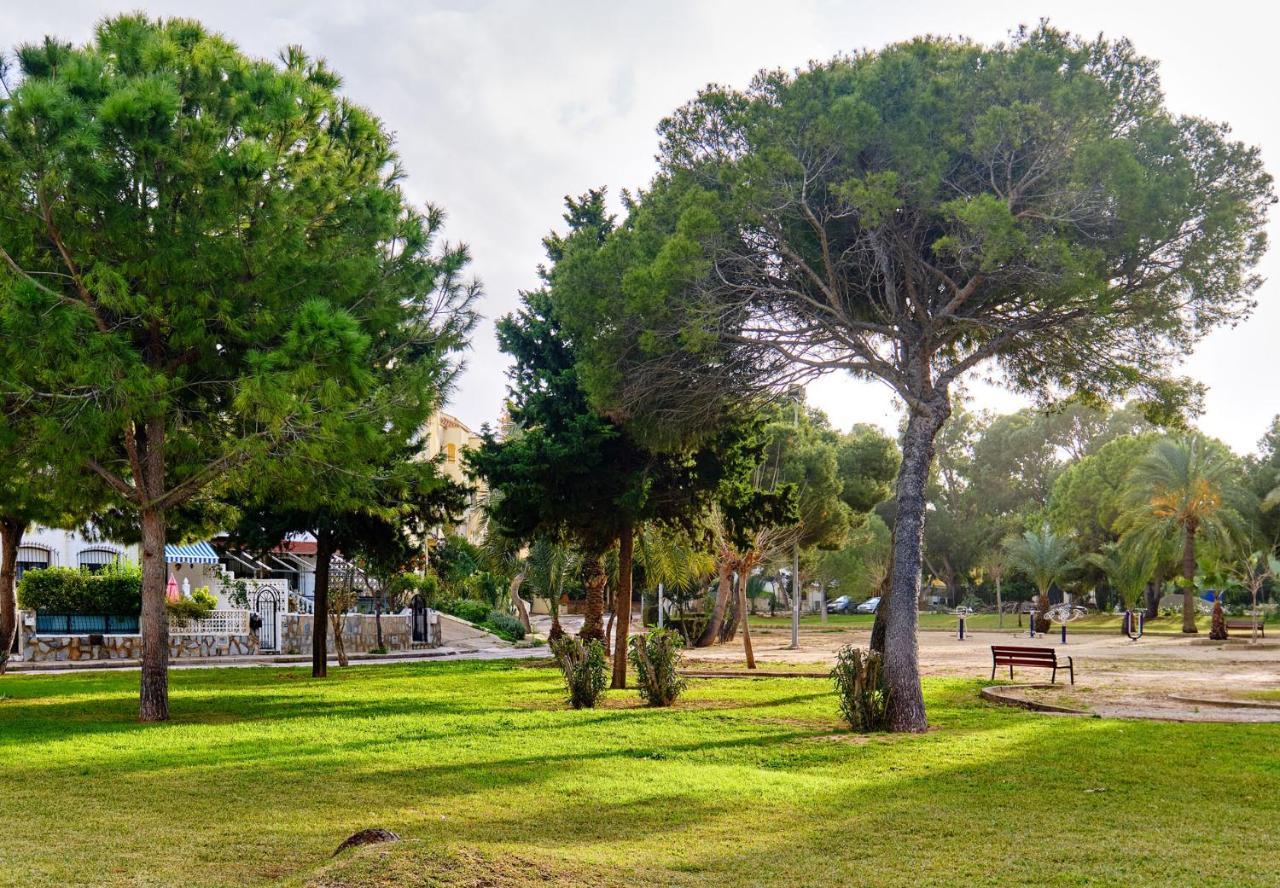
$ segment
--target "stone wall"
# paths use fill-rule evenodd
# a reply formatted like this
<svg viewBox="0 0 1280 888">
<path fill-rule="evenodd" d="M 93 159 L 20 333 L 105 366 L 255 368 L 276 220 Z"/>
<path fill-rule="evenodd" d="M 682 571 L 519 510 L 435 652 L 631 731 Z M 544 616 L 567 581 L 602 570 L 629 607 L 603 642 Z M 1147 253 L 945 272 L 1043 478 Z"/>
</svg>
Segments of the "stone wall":
<svg viewBox="0 0 1280 888">
<path fill-rule="evenodd" d="M 20 619 L 22 660 L 34 662 L 96 660 L 140 659 L 142 655 L 142 640 L 139 634 L 111 635 L 36 635 L 34 631 L 34 618 L 26 619 Z M 169 655 L 171 659 L 199 657 L 245 656 L 257 654 L 258 642 L 256 635 L 177 635 L 171 634 L 169 640 Z"/>
<path fill-rule="evenodd" d="M 344 616 L 343 639 L 347 655 L 367 653 L 377 647 L 377 638 L 375 616 L 370 614 L 348 614 Z M 291 655 L 310 651 L 314 616 L 310 614 L 288 613 L 282 615 L 281 651 Z M 385 614 L 381 617 L 384 644 L 388 651 L 412 649 L 412 633 L 411 616 L 407 614 Z M 329 647 L 331 655 L 334 651 L 331 639 Z"/>
</svg>

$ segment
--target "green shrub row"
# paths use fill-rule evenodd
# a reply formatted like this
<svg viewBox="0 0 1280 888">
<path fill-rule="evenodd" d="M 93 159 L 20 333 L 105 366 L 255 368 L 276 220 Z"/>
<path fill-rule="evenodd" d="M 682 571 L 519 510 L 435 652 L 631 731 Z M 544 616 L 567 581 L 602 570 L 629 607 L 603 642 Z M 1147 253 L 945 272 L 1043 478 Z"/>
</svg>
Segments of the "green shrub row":
<svg viewBox="0 0 1280 888">
<path fill-rule="evenodd" d="M 487 603 L 466 599 L 444 599 L 433 605 L 440 611 L 467 621 L 487 630 L 507 641 L 519 641 L 525 637 L 525 629 L 519 620 L 506 613 L 492 609 Z"/>
<path fill-rule="evenodd" d="M 99 573 L 94 574 L 82 569 L 55 567 L 26 571 L 19 583 L 17 592 L 19 605 L 22 609 L 46 613 L 56 613 L 129 616 L 139 614 L 141 610 L 141 573 L 138 565 L 128 562 L 119 562 L 104 567 Z"/>
</svg>

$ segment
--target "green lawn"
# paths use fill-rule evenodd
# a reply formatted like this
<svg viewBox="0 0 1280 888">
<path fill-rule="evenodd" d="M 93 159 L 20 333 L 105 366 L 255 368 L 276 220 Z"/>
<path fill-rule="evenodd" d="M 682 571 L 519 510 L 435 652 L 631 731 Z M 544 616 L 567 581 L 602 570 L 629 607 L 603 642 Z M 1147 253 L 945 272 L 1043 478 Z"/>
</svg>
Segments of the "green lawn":
<svg viewBox="0 0 1280 888">
<path fill-rule="evenodd" d="M 296 669 L 175 670 L 172 723 L 144 727 L 134 722 L 136 674 L 121 672 L 0 678 L 0 794 L 6 811 L 0 837 L 0 885 L 520 885 L 573 880 L 597 884 L 972 885 L 1272 885 L 1275 878 L 1275 825 L 1280 814 L 1280 727 L 1260 725 L 1181 724 L 1054 718 L 978 703 L 976 682 L 936 680 L 925 684 L 934 727 L 927 735 L 855 737 L 840 728 L 828 682 L 816 679 L 696 680 L 676 710 L 639 709 L 633 692 L 614 692 L 605 709 L 568 710 L 555 672 L 512 663 L 456 663 L 353 667 L 317 683 Z M 328 858 L 343 837 L 367 825 L 393 828 L 405 841 Z"/>
<path fill-rule="evenodd" d="M 1121 633 L 1123 616 L 1114 614 L 1094 614 L 1070 624 L 1069 633 L 1080 632 Z M 834 629 L 857 628 L 870 628 L 874 621 L 874 615 L 860 614 L 829 614 L 825 625 Z M 919 629 L 956 632 L 957 619 L 953 614 L 921 613 L 919 617 Z M 1181 616 L 1172 616 L 1147 620 L 1144 632 L 1155 635 L 1181 635 Z M 994 631 L 999 629 L 997 614 L 977 614 L 968 618 L 967 628 L 973 631 Z M 775 616 L 758 615 L 751 618 L 751 625 L 763 627 L 785 627 L 790 625 L 790 615 L 780 613 Z M 1028 616 L 1024 614 L 1020 631 L 1017 615 L 1005 615 L 1002 628 L 1010 633 L 1026 632 Z M 814 628 L 823 626 L 821 615 L 806 615 L 801 618 L 802 626 Z M 1197 621 L 1201 634 L 1207 634 L 1210 627 L 1210 616 L 1199 615 Z M 1248 635 L 1237 630 L 1233 635 Z M 1060 628 L 1055 624 L 1054 632 Z"/>
</svg>

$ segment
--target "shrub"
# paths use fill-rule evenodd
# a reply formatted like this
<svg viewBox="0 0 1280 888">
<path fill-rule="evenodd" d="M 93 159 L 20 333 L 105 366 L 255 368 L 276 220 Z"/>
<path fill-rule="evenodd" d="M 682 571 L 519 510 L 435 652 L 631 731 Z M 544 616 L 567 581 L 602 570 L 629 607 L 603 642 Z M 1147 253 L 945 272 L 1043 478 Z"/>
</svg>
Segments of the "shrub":
<svg viewBox="0 0 1280 888">
<path fill-rule="evenodd" d="M 490 607 L 482 602 L 454 598 L 440 601 L 435 608 L 443 612 L 475 624 L 481 624 L 487 619 L 490 612 Z"/>
<path fill-rule="evenodd" d="M 838 653 L 835 667 L 830 675 L 835 683 L 841 714 L 855 731 L 862 732 L 881 730 L 885 727 L 888 692 L 884 682 L 882 658 L 878 652 L 866 651 L 852 645 L 846 645 Z"/>
<path fill-rule="evenodd" d="M 216 609 L 218 603 L 217 599 L 210 591 L 207 587 L 198 587 L 191 595 L 192 600 L 208 607 L 210 611 Z"/>
<path fill-rule="evenodd" d="M 641 697 L 649 706 L 670 706 L 684 689 L 687 683 L 677 674 L 684 642 L 678 633 L 664 629 L 655 629 L 646 634 L 634 636 L 630 639 L 629 658 L 635 668 L 638 688 Z"/>
<path fill-rule="evenodd" d="M 523 625 L 519 620 L 508 614 L 492 609 L 482 625 L 488 628 L 496 635 L 508 641 L 519 641 L 525 637 L 525 631 Z"/>
<path fill-rule="evenodd" d="M 592 639 L 586 646 L 578 637 L 564 636 L 552 642 L 551 648 L 564 677 L 571 704 L 575 709 L 592 708 L 604 692 L 606 685 L 605 667 L 606 657 L 603 646 L 598 640 Z"/>
<path fill-rule="evenodd" d="M 210 616 L 216 607 L 216 600 L 206 590 L 203 597 L 197 598 L 200 590 L 191 596 L 183 596 L 175 601 L 166 601 L 166 609 L 171 619 L 181 626 L 185 626 L 194 621 L 202 620 Z"/>
<path fill-rule="evenodd" d="M 21 608 L 44 613 L 99 614 L 127 616 L 139 614 L 141 610 L 141 572 L 135 564 L 122 563 L 107 566 L 98 574 L 91 574 L 84 570 L 62 567 L 28 570 L 18 584 L 18 599 Z"/>
</svg>

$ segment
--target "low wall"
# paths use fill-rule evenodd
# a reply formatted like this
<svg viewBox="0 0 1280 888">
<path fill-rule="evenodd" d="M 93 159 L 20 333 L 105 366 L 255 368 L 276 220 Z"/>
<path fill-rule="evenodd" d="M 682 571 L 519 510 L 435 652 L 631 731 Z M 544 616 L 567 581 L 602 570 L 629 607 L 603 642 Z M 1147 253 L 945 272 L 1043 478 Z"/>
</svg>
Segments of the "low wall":
<svg viewBox="0 0 1280 888">
<path fill-rule="evenodd" d="M 20 621 L 22 660 L 34 662 L 97 660 L 141 659 L 143 648 L 140 634 L 107 635 L 37 635 L 34 631 L 34 616 L 24 614 Z M 200 657 L 241 656 L 257 654 L 258 640 L 254 634 L 171 634 L 169 640 L 169 655 L 171 659 Z"/>
<path fill-rule="evenodd" d="M 347 654 L 365 653 L 377 647 L 376 616 L 369 614 L 348 614 L 344 616 L 343 641 Z M 300 654 L 310 650 L 314 618 L 312 614 L 288 613 L 282 615 L 281 640 L 281 652 L 289 654 Z M 387 650 L 409 650 L 413 647 L 411 617 L 407 614 L 384 614 L 381 618 L 384 644 Z M 334 649 L 330 643 L 330 653 Z"/>
</svg>

